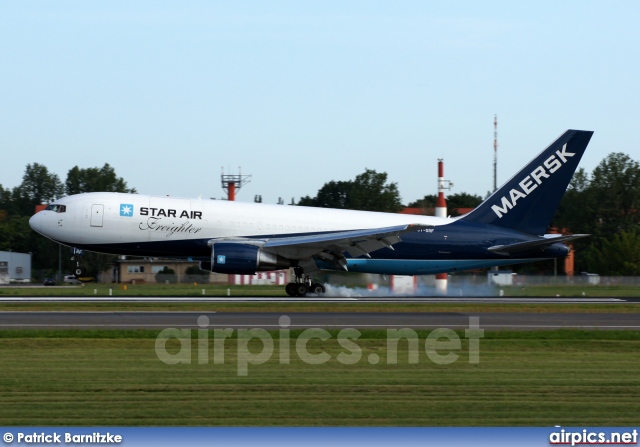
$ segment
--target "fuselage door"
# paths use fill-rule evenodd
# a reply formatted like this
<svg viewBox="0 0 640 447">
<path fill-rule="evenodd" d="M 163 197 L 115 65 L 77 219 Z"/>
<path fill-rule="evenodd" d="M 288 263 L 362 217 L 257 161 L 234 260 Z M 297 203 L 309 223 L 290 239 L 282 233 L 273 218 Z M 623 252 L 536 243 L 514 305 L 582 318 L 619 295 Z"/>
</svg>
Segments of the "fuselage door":
<svg viewBox="0 0 640 447">
<path fill-rule="evenodd" d="M 90 225 L 93 227 L 102 227 L 103 223 L 104 205 L 100 204 L 93 204 L 92 207 L 91 212 Z"/>
</svg>

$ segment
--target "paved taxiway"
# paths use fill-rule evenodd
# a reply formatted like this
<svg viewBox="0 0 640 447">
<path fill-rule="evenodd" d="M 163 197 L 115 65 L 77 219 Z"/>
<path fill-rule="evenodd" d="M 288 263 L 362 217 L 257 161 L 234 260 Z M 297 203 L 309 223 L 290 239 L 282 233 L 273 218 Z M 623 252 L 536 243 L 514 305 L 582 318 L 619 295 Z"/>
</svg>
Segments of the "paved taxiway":
<svg viewBox="0 0 640 447">
<path fill-rule="evenodd" d="M 136 311 L 129 312 L 93 311 L 70 312 L 62 311 L 43 312 L 39 311 L 0 312 L 0 329 L 37 329 L 54 328 L 81 329 L 98 328 L 107 329 L 218 328 L 254 328 L 277 329 L 284 327 L 294 328 L 379 328 L 407 328 L 420 329 L 445 328 L 460 329 L 469 327 L 471 317 L 478 317 L 480 327 L 486 329 L 504 329 L 537 330 L 565 328 L 640 330 L 640 313 L 617 313 L 595 312 L 588 313 L 532 312 L 350 312 L 348 303 L 376 302 L 399 303 L 457 303 L 534 304 L 539 303 L 556 304 L 577 303 L 590 304 L 639 303 L 637 299 L 599 298 L 367 298 L 306 298 L 302 299 L 256 298 L 70 298 L 17 297 L 0 299 L 0 302 L 156 302 L 188 302 L 211 303 L 215 309 L 215 303 L 228 302 L 271 302 L 275 303 L 308 302 L 345 302 L 345 312 L 227 312 L 202 311 L 190 312 L 172 311 L 158 312 Z"/>
</svg>

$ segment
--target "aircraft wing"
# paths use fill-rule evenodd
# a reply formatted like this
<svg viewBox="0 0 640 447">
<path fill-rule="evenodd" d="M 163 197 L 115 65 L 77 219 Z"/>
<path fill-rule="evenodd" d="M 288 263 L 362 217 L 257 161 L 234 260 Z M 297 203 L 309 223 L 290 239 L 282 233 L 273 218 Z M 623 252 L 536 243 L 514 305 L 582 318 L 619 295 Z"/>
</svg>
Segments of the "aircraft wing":
<svg viewBox="0 0 640 447">
<path fill-rule="evenodd" d="M 411 224 L 374 229 L 356 230 L 324 233 L 305 236 L 295 236 L 270 239 L 261 247 L 265 250 L 289 258 L 300 259 L 315 255 L 319 255 L 324 252 L 341 253 L 347 251 L 353 256 L 363 256 L 370 257 L 369 253 L 382 248 L 394 248 L 391 246 L 401 241 L 401 234 L 408 232 L 413 232 L 426 228 L 433 228 L 433 225 Z"/>
<path fill-rule="evenodd" d="M 536 248 L 540 248 L 548 246 L 558 242 L 564 242 L 576 239 L 591 236 L 588 234 L 576 234 L 572 235 L 567 235 L 554 237 L 550 237 L 542 239 L 505 245 L 498 245 L 487 248 L 489 251 L 505 255 L 511 255 L 531 250 Z"/>
<path fill-rule="evenodd" d="M 397 226 L 371 229 L 365 229 L 320 233 L 310 235 L 272 238 L 266 239 L 223 238 L 209 241 L 210 245 L 220 242 L 235 242 L 259 246 L 261 250 L 290 259 L 297 259 L 307 265 L 307 269 L 313 269 L 315 265 L 311 258 L 315 256 L 340 266 L 346 270 L 346 259 L 343 252 L 347 252 L 354 257 L 363 256 L 370 257 L 369 253 L 382 248 L 389 248 L 393 250 L 393 245 L 401 241 L 401 235 L 408 232 L 414 232 L 421 229 L 434 228 L 434 225 L 414 224 L 406 224 Z"/>
</svg>

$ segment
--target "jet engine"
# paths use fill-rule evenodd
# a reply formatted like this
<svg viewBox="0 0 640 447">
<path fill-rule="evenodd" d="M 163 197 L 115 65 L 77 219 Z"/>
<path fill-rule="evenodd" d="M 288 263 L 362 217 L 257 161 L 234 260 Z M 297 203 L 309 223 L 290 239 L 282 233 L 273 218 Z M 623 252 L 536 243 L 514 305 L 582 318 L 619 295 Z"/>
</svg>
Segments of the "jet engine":
<svg viewBox="0 0 640 447">
<path fill-rule="evenodd" d="M 259 245 L 234 242 L 218 242 L 212 244 L 211 262 L 200 262 L 200 268 L 204 270 L 209 270 L 217 273 L 254 275 L 257 271 L 266 271 L 287 268 L 291 265 L 290 260 L 269 252 L 263 251 Z"/>
</svg>

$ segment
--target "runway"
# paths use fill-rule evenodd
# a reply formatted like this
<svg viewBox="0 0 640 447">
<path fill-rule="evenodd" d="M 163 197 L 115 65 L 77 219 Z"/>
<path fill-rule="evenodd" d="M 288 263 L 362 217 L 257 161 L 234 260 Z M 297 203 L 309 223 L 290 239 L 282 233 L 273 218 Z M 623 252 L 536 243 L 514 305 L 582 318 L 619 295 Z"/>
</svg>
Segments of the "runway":
<svg viewBox="0 0 640 447">
<path fill-rule="evenodd" d="M 445 328 L 464 329 L 472 325 L 488 330 L 505 329 L 528 330 L 546 330 L 567 328 L 582 329 L 601 329 L 640 330 L 640 313 L 542 313 L 520 312 L 478 312 L 474 313 L 452 312 L 293 312 L 286 313 L 266 312 L 71 312 L 23 312 L 0 312 L 0 329 L 161 329 L 170 328 L 193 329 L 207 328 L 211 329 L 222 328 L 244 329 L 259 328 L 274 330 L 285 328 L 293 329 L 312 328 L 337 329 L 351 328 L 358 329 L 396 329 L 400 328 L 423 329 Z"/>
<path fill-rule="evenodd" d="M 38 297 L 1 297 L 0 303 L 155 303 L 191 303 L 210 304 L 211 310 L 197 311 L 20 311 L 0 312 L 0 329 L 153 329 L 176 328 L 192 329 L 203 328 L 252 328 L 277 329 L 288 327 L 292 329 L 314 328 L 341 329 L 345 328 L 366 329 L 404 328 L 423 329 L 443 328 L 462 329 L 469 327 L 471 317 L 478 317 L 481 328 L 494 329 L 540 330 L 567 328 L 640 330 L 640 313 L 572 312 L 429 312 L 428 304 L 545 304 L 550 306 L 566 304 L 579 304 L 602 305 L 640 303 L 639 298 L 539 297 L 307 297 L 301 298 L 279 297 Z M 344 304 L 344 312 L 305 312 L 301 306 L 301 311 L 282 313 L 265 311 L 247 312 L 235 312 L 229 306 L 222 312 L 215 312 L 215 305 L 227 303 L 247 304 L 256 303 L 269 303 L 278 304 L 305 303 L 312 304 L 323 303 Z M 349 305 L 362 303 L 389 304 L 425 304 L 421 311 L 411 312 L 352 312 Z"/>
<path fill-rule="evenodd" d="M 580 304 L 626 304 L 633 303 L 640 304 L 640 298 L 600 297 L 596 298 L 582 297 L 412 297 L 401 296 L 381 297 L 341 297 L 309 296 L 300 298 L 290 297 L 153 297 L 117 297 L 113 296 L 101 297 L 53 297 L 18 296 L 0 298 L 0 303 L 157 303 L 274 303 L 375 303 L 412 304 L 419 303 L 426 304 L 430 303 L 439 304 Z"/>
</svg>

